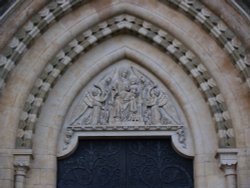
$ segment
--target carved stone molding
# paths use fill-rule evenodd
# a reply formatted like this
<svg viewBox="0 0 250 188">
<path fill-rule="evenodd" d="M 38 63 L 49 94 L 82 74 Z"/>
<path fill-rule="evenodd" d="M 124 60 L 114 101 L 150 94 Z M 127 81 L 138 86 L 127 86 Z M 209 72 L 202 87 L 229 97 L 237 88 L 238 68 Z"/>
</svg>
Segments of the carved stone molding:
<svg viewBox="0 0 250 188">
<path fill-rule="evenodd" d="M 182 148 L 186 148 L 187 147 L 186 140 L 186 134 L 185 127 L 182 125 L 176 125 L 172 124 L 166 125 L 140 125 L 137 123 L 125 123 L 127 124 L 122 124 L 104 125 L 94 126 L 96 127 L 88 126 L 80 126 L 82 125 L 76 126 L 68 126 L 64 134 L 64 145 L 63 150 L 67 150 L 72 141 L 74 136 L 76 136 L 76 134 L 80 136 L 82 132 L 89 133 L 97 132 L 101 131 L 106 133 L 114 131 L 119 134 L 120 131 L 121 133 L 126 132 L 148 132 L 152 131 L 159 132 L 169 132 L 171 136 L 173 135 L 178 138 L 177 139 L 178 143 L 180 144 Z"/>
<path fill-rule="evenodd" d="M 28 171 L 30 167 L 30 163 L 32 158 L 32 150 L 15 150 L 14 155 L 14 159 L 15 177 L 15 188 L 24 188 L 25 186 L 25 179 Z"/>
<path fill-rule="evenodd" d="M 234 149 L 230 148 L 232 149 L 218 149 L 216 156 L 219 160 L 219 164 L 220 168 L 224 171 L 226 179 L 227 184 L 227 188 L 237 188 L 237 173 L 238 153 L 238 149 Z"/>
<path fill-rule="evenodd" d="M 227 0 L 238 12 L 244 16 L 250 21 L 250 2 L 248 1 L 236 0 L 238 1 L 234 0 Z"/>
<path fill-rule="evenodd" d="M 19 125 L 19 130 L 16 139 L 16 148 L 31 148 L 32 144 L 33 130 L 35 130 L 36 123 L 39 117 L 39 112 L 53 86 L 70 66 L 78 58 L 78 54 L 85 53 L 91 48 L 88 47 L 95 43 L 99 43 L 104 40 L 109 36 L 114 36 L 125 31 L 126 34 L 140 36 L 147 39 L 150 44 L 156 43 L 159 50 L 163 51 L 165 53 L 167 51 L 177 64 L 181 64 L 183 69 L 195 80 L 208 103 L 211 110 L 212 115 L 215 119 L 219 138 L 219 147 L 226 148 L 231 147 L 231 148 L 235 147 L 235 140 L 234 131 L 232 127 L 230 115 L 227 109 L 225 101 L 221 92 L 217 85 L 215 80 L 196 55 L 177 39 L 162 29 L 151 23 L 138 17 L 127 14 L 121 14 L 99 23 L 76 37 L 70 42 L 56 55 L 52 58 L 35 83 L 25 103 Z M 10 44 L 12 49 L 7 51 L 8 53 L 0 57 L 3 63 L 0 63 L 0 67 L 6 68 L 9 72 L 9 67 L 15 64 L 13 60 L 6 57 L 11 55 L 16 49 L 19 52 L 13 54 L 19 54 L 20 50 L 26 49 L 26 46 L 15 37 Z M 27 25 L 28 31 L 26 32 L 37 33 L 37 27 L 33 24 Z M 222 34 L 227 33 L 224 29 L 222 33 L 218 28 L 212 31 L 218 31 Z M 100 32 L 96 32 L 96 28 L 100 28 Z M 237 46 L 237 50 L 232 50 L 232 52 L 236 51 L 241 48 Z M 41 14 L 47 14 L 47 10 Z M 228 42 L 227 40 L 227 45 L 232 46 Z M 237 40 L 232 41 L 237 44 Z M 241 62 L 237 57 L 237 62 Z M 228 38 L 223 36 L 222 39 Z M 36 29 L 29 30 L 34 27 Z M 4 85 L 4 80 L 1 81 Z M 222 123 L 226 126 L 221 126 Z"/>
<path fill-rule="evenodd" d="M 231 148 L 229 149 L 218 149 L 217 151 L 217 155 L 216 155 L 219 160 L 220 164 L 220 167 L 227 166 L 231 166 L 236 165 L 238 161 L 238 156 L 237 158 L 238 153 L 238 149 L 235 149 Z"/>
<path fill-rule="evenodd" d="M 156 79 L 140 67 L 127 60 L 123 60 L 104 71 L 85 87 L 75 100 L 66 116 L 59 146 L 58 155 L 63 156 L 69 154 L 76 147 L 79 137 L 98 136 L 144 136 L 148 135 L 161 136 L 170 136 L 177 150 L 186 155 L 190 156 L 192 152 L 187 152 L 192 150 L 190 144 L 187 143 L 188 128 L 183 114 L 180 108 L 170 92 Z"/>
</svg>

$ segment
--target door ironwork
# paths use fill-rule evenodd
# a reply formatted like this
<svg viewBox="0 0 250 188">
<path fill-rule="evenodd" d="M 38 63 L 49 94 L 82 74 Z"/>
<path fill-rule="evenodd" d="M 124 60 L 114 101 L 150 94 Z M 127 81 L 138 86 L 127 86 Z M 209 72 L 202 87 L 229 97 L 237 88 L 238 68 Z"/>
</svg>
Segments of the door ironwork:
<svg viewBox="0 0 250 188">
<path fill-rule="evenodd" d="M 60 188 L 193 188 L 193 160 L 184 158 L 179 155 L 173 150 L 170 140 L 164 140 L 148 139 L 146 140 L 81 140 L 76 151 L 66 159 L 58 160 L 58 178 L 57 187 Z"/>
</svg>

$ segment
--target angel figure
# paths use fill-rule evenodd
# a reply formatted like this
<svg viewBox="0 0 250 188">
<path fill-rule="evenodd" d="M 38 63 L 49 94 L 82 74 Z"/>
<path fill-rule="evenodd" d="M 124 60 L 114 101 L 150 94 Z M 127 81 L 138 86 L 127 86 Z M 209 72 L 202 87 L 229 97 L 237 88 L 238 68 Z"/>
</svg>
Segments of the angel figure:
<svg viewBox="0 0 250 188">
<path fill-rule="evenodd" d="M 169 108 L 170 107 L 169 103 L 170 103 L 168 96 L 164 93 L 156 86 L 155 86 L 153 87 L 152 87 L 146 100 L 146 105 L 151 111 L 151 123 L 154 124 L 164 124 L 177 123 L 178 125 L 178 119 L 177 121 L 176 113 L 175 109 Z"/>
<path fill-rule="evenodd" d="M 109 95 L 105 92 L 102 92 L 100 88 L 96 87 L 93 87 L 89 93 L 88 91 L 84 98 L 83 109 L 80 114 L 71 124 L 71 125 L 75 124 L 82 125 L 94 125 L 101 124 L 101 115 L 103 108 L 104 110 L 104 105 L 103 105 L 106 100 L 108 96 Z"/>
</svg>

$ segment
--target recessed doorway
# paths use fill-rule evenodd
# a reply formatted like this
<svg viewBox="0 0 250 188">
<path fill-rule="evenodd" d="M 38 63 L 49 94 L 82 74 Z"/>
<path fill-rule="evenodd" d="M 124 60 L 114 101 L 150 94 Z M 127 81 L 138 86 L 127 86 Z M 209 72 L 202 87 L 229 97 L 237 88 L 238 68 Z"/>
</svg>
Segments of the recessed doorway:
<svg viewBox="0 0 250 188">
<path fill-rule="evenodd" d="M 173 150 L 170 139 L 140 139 L 108 140 L 81 140 L 76 151 L 67 158 L 58 160 L 58 175 L 57 188 L 193 188 L 193 160 L 191 159 L 184 158 Z"/>
</svg>

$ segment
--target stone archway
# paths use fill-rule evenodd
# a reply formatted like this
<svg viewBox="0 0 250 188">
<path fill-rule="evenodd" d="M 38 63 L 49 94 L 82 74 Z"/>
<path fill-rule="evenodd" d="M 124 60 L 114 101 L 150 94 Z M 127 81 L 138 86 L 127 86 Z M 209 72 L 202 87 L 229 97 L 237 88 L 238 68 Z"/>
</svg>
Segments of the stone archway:
<svg viewBox="0 0 250 188">
<path fill-rule="evenodd" d="M 79 60 L 66 75 L 62 77 L 57 85 L 47 99 L 49 101 L 43 107 L 41 113 L 40 120 L 37 125 L 36 135 L 37 134 L 34 145 L 34 157 L 36 158 L 35 167 L 31 170 L 38 171 L 43 166 L 47 166 L 46 172 L 50 175 L 50 184 L 54 185 L 56 182 L 56 177 L 54 173 L 56 168 L 57 153 L 55 149 L 60 141 L 59 136 L 60 131 L 62 131 L 62 137 L 64 132 L 62 126 L 64 118 L 69 106 L 85 84 L 93 78 L 106 67 L 123 58 L 129 58 L 145 67 L 159 77 L 160 76 L 162 81 L 170 87 L 172 91 L 177 94 L 180 103 L 188 117 L 188 120 L 193 127 L 191 131 L 195 136 L 196 140 L 195 144 L 196 149 L 195 164 L 195 171 L 199 174 L 198 165 L 204 159 L 203 154 L 210 158 L 213 162 L 207 164 L 216 169 L 217 162 L 214 158 L 213 151 L 216 146 L 215 135 L 211 134 L 214 130 L 209 124 L 213 123 L 210 118 L 208 109 L 203 100 L 196 100 L 191 103 L 192 97 L 184 94 L 189 88 L 193 88 L 195 96 L 201 97 L 199 93 L 195 88 L 191 81 L 180 87 L 175 84 L 186 78 L 183 71 L 178 71 L 171 59 L 164 57 L 165 55 L 159 52 L 153 47 L 148 46 L 147 51 L 138 52 L 134 47 L 144 44 L 144 49 L 147 49 L 145 43 L 141 41 L 136 45 L 135 39 L 124 35 L 124 40 L 122 37 L 118 37 L 104 43 L 90 53 Z M 106 54 L 106 51 L 101 52 L 105 47 L 109 46 L 116 41 L 120 41 L 122 40 L 129 45 L 121 48 L 117 46 L 114 46 L 115 51 L 111 54 L 112 50 Z M 175 76 L 165 72 L 169 68 L 170 68 L 180 73 Z M 203 183 L 199 184 L 200 177 L 197 173 L 195 177 L 196 186 L 205 186 Z M 149 59 L 147 55 L 149 51 L 154 52 L 155 54 L 153 59 Z M 27 182 L 29 185 L 35 177 L 35 174 L 31 174 L 31 182 Z M 101 56 L 93 59 L 93 54 L 97 53 Z M 206 145 L 206 140 L 210 140 L 213 145 Z M 201 115 L 203 114 L 203 119 L 198 119 L 197 113 Z M 205 116 L 207 123 L 203 123 Z M 45 157 L 49 161 L 43 161 Z M 46 155 L 44 150 L 48 150 Z M 195 110 L 199 108 L 199 112 Z M 156 60 L 160 57 L 161 60 Z M 133 41 L 130 45 L 128 44 Z M 150 136 L 150 131 L 148 135 Z"/>
<path fill-rule="evenodd" d="M 238 159 L 238 187 L 248 186 L 249 182 L 244 178 L 249 171 L 247 166 L 249 123 L 248 115 L 249 109 L 249 97 L 247 93 L 249 86 L 249 65 L 247 51 L 244 45 L 249 46 L 247 25 L 240 15 L 224 0 L 217 4 L 224 7 L 219 12 L 212 1 L 161 0 L 157 1 L 103 0 L 101 5 L 98 0 L 88 1 L 78 0 L 74 1 L 68 0 L 43 1 L 35 2 L 24 0 L 23 6 L 30 2 L 30 9 L 24 9 L 17 20 L 24 19 L 20 26 L 12 26 L 16 32 L 5 33 L 6 40 L 1 38 L 2 45 L 0 68 L 0 88 L 4 88 L 0 97 L 0 121 L 2 126 L 1 160 L 4 164 L 0 171 L 0 181 L 9 188 L 15 180 L 16 186 L 35 187 L 44 186 L 55 187 L 56 181 L 56 173 L 57 147 L 62 141 L 61 136 L 64 130 L 63 121 L 73 100 L 84 86 L 102 70 L 121 60 L 129 60 L 148 71 L 163 83 L 173 94 L 179 104 L 187 120 L 190 133 L 189 139 L 193 147 L 195 187 L 236 187 L 235 178 L 235 168 Z M 225 177 L 217 165 L 216 154 L 225 173 Z M 3 28 L 12 28 L 7 24 L 3 24 Z M 35 7 L 33 16 L 28 17 Z M 230 18 L 231 12 L 235 18 Z M 239 150 L 239 158 L 236 157 Z M 237 16 L 239 23 L 235 20 Z M 6 173 L 1 172 L 6 169 Z"/>
<path fill-rule="evenodd" d="M 58 165 L 59 170 L 57 179 L 58 187 L 74 187 L 78 186 L 103 187 L 123 187 L 157 186 L 176 186 L 193 187 L 193 168 L 192 160 L 183 159 L 173 152 L 170 142 L 160 139 L 162 137 L 170 137 L 175 148 L 181 154 L 189 157 L 193 157 L 193 150 L 191 134 L 183 113 L 170 92 L 155 78 L 148 72 L 133 62 L 125 59 L 122 59 L 104 70 L 93 78 L 74 100 L 65 117 L 64 124 L 59 137 L 58 153 L 58 157 L 66 159 L 59 161 Z M 98 140 L 87 141 L 95 138 L 138 139 L 133 141 L 125 140 Z M 76 155 L 74 151 L 73 157 L 66 157 L 75 150 L 77 150 Z M 81 138 L 85 138 L 85 141 L 77 141 Z M 135 146 L 142 149 L 133 150 Z M 67 165 L 68 163 L 75 164 L 74 166 Z M 117 148 L 110 151 L 109 148 Z M 105 168 L 105 174 L 101 173 Z M 137 162 L 131 163 L 132 159 Z M 93 166 L 86 165 L 94 163 Z M 152 138 L 159 138 L 153 141 Z M 83 178 L 76 178 L 80 175 Z M 153 155 L 156 153 L 161 153 L 158 155 Z M 143 163 L 139 165 L 138 161 Z M 172 176 L 175 171 L 176 175 Z M 99 161 L 103 161 L 98 165 Z"/>
</svg>

